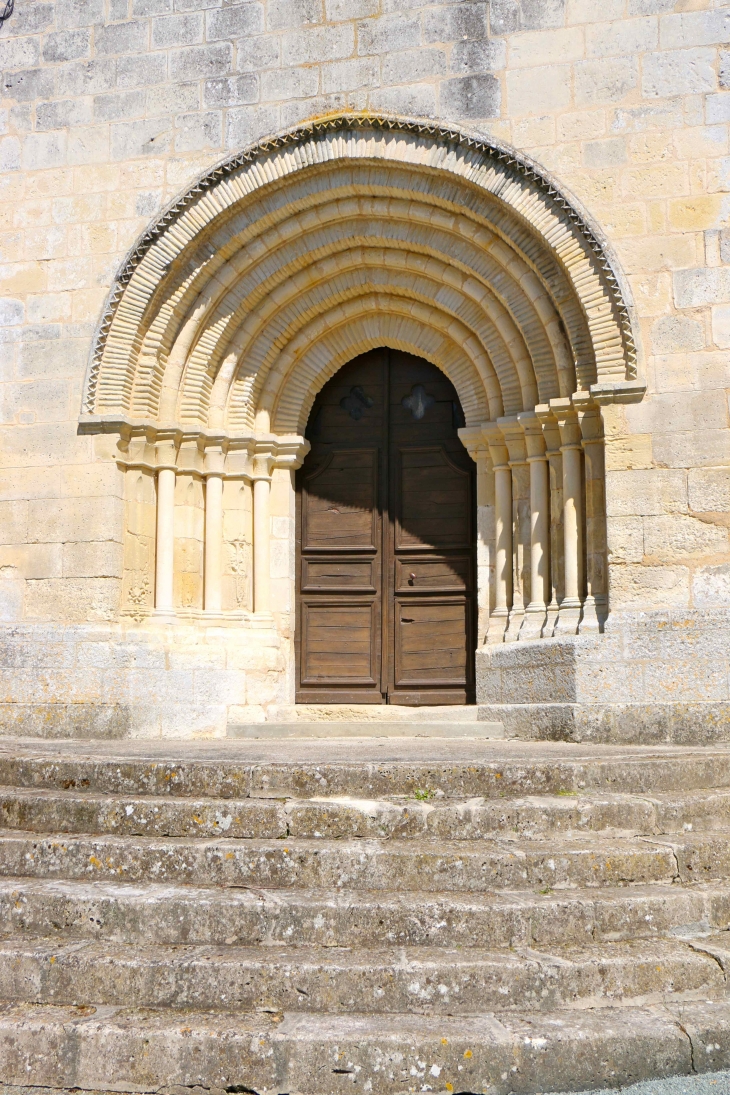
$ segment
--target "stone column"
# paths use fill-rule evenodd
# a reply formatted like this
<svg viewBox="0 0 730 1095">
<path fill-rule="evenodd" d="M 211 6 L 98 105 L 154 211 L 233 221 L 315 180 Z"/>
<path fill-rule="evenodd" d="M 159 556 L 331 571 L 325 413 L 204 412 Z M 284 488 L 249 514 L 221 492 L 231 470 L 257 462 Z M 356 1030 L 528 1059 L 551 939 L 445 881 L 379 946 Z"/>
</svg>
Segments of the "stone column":
<svg viewBox="0 0 730 1095">
<path fill-rule="evenodd" d="M 174 580 L 174 522 L 176 471 L 174 465 L 159 467 L 157 473 L 157 512 L 156 535 L 155 609 L 166 612 L 172 612 L 174 608 L 173 586 Z"/>
<path fill-rule="evenodd" d="M 206 477 L 205 510 L 204 583 L 204 611 L 219 614 L 222 610 L 222 569 L 223 515 L 223 476 L 225 456 L 222 450 L 208 450 L 205 454 L 205 473 Z"/>
<path fill-rule="evenodd" d="M 583 616 L 580 626 L 580 632 L 596 632 L 602 630 L 608 609 L 607 600 L 606 562 L 607 552 L 605 501 L 605 457 L 603 424 L 600 409 L 592 400 L 588 392 L 578 392 L 573 395 L 573 402 L 576 407 L 581 431 L 585 471 L 586 596 L 583 608 Z"/>
<path fill-rule="evenodd" d="M 563 528 L 562 523 L 563 514 L 562 461 L 560 432 L 557 421 L 548 404 L 535 407 L 535 413 L 541 424 L 546 447 L 548 466 L 550 498 L 550 592 L 548 600 L 546 622 L 543 629 L 543 637 L 549 637 L 553 635 L 559 612 L 559 605 L 564 596 Z"/>
<path fill-rule="evenodd" d="M 529 471 L 523 428 L 516 416 L 497 419 L 508 450 L 512 483 L 512 605 L 509 617 L 509 624 L 504 638 L 506 642 L 517 640 L 524 620 L 525 610 L 530 598 L 530 576 L 528 563 L 530 539 L 530 494 Z"/>
<path fill-rule="evenodd" d="M 549 540 L 550 534 L 549 509 L 549 475 L 545 443 L 540 422 L 536 416 L 528 413 L 520 413 L 517 417 L 524 430 L 530 476 L 530 601 L 525 610 L 525 616 L 520 632 L 520 639 L 536 639 L 542 636 L 547 614 L 547 605 L 551 597 Z"/>
<path fill-rule="evenodd" d="M 584 588 L 583 541 L 583 480 L 581 435 L 577 417 L 569 399 L 551 400 L 550 406 L 558 420 L 561 438 L 561 450 L 563 466 L 563 515 L 565 594 L 561 603 L 555 633 L 575 634 L 578 630 L 581 617 Z"/>
<path fill-rule="evenodd" d="M 261 622 L 267 626 L 272 609 L 270 544 L 271 532 L 270 501 L 272 474 L 275 467 L 294 471 L 300 467 L 311 446 L 305 438 L 298 435 L 275 435 L 269 434 L 256 440 L 253 447 L 252 472 L 250 476 L 253 486 L 253 567 L 254 573 L 253 590 L 254 614 L 263 618 Z"/>
<path fill-rule="evenodd" d="M 494 422 L 482 428 L 488 445 L 494 471 L 495 555 L 494 596 L 494 607 L 490 615 L 487 640 L 490 644 L 503 641 L 509 622 L 513 588 L 512 577 L 512 506 L 512 473 L 509 463 L 509 454 L 501 432 Z"/>
<path fill-rule="evenodd" d="M 258 615 L 270 613 L 270 504 L 271 476 L 273 465 L 273 459 L 270 451 L 256 452 L 253 463 L 253 499 L 254 613 Z"/>
</svg>

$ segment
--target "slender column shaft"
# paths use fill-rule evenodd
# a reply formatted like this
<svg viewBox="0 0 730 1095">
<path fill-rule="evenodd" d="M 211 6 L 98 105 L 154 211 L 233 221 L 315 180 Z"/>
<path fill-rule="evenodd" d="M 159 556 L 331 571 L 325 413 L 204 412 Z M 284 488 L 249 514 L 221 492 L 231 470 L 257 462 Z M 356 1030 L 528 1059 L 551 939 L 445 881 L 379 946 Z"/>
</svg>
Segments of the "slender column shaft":
<svg viewBox="0 0 730 1095">
<path fill-rule="evenodd" d="M 565 598 L 569 603 L 579 602 L 581 593 L 582 545 L 582 489 L 581 450 L 579 445 L 562 446 L 563 464 L 563 485 L 564 491 L 563 512 L 564 536 Z"/>
<path fill-rule="evenodd" d="M 529 510 L 529 472 L 527 463 L 520 452 L 516 458 L 510 461 L 512 476 L 512 548 L 511 573 L 511 603 L 508 626 L 504 638 L 505 642 L 517 641 L 524 621 L 525 612 L 529 598 L 529 555 L 530 519 Z M 519 447 L 519 441 L 512 449 Z"/>
<path fill-rule="evenodd" d="M 270 520 L 269 516 L 270 486 L 270 478 L 255 478 L 253 485 L 253 526 L 254 548 L 254 612 L 261 613 L 270 612 Z"/>
<path fill-rule="evenodd" d="M 606 579 L 605 461 L 603 434 L 603 425 L 599 408 L 592 405 L 589 400 L 581 397 L 578 401 L 578 416 L 581 430 L 584 459 L 585 497 L 585 578 L 586 594 L 580 631 L 600 631 L 607 612 Z"/>
<path fill-rule="evenodd" d="M 222 544 L 223 522 L 223 477 L 216 474 L 208 474 L 206 481 L 205 514 L 205 558 L 204 581 L 204 611 L 220 613 L 222 609 Z"/>
<path fill-rule="evenodd" d="M 529 457 L 530 471 L 531 537 L 530 542 L 531 564 L 531 598 L 530 609 L 544 609 L 550 599 L 549 566 L 549 483 L 547 459 L 543 457 Z"/>
<path fill-rule="evenodd" d="M 495 470 L 495 538 L 496 542 L 495 575 L 495 611 L 501 615 L 505 614 L 511 605 L 513 585 L 512 564 L 512 472 L 510 466 L 497 466 Z"/>
<path fill-rule="evenodd" d="M 562 464 L 562 455 L 559 449 L 548 453 L 550 484 L 550 534 L 551 604 L 557 612 L 557 606 L 564 597 L 564 570 L 562 520 L 563 507 Z"/>
<path fill-rule="evenodd" d="M 550 591 L 545 624 L 543 630 L 543 637 L 549 637 L 554 634 L 559 612 L 559 605 L 564 596 L 564 564 L 562 516 L 563 512 L 562 465 L 562 456 L 559 447 L 548 451 L 548 472 L 550 487 L 549 503 L 550 507 Z"/>
<path fill-rule="evenodd" d="M 587 550 L 589 561 L 587 580 L 589 592 L 596 597 L 605 594 L 605 571 L 602 557 L 605 552 L 605 499 L 604 494 L 605 472 L 605 460 L 602 440 L 584 442 L 586 477 L 586 505 Z"/>
<path fill-rule="evenodd" d="M 174 507 L 176 474 L 174 468 L 161 468 L 157 474 L 157 508 L 155 608 L 170 611 L 174 608 L 173 595 L 174 561 Z"/>
<path fill-rule="evenodd" d="M 547 459 L 548 529 L 547 592 L 546 596 L 547 610 L 541 633 L 544 637 L 551 637 L 554 633 L 559 611 L 559 603 L 563 597 L 563 528 L 562 521 L 563 499 L 563 481 L 560 425 L 547 403 L 536 407 L 536 416 L 540 422 L 545 455 Z M 536 456 L 542 456 L 544 452 L 532 452 Z"/>
</svg>

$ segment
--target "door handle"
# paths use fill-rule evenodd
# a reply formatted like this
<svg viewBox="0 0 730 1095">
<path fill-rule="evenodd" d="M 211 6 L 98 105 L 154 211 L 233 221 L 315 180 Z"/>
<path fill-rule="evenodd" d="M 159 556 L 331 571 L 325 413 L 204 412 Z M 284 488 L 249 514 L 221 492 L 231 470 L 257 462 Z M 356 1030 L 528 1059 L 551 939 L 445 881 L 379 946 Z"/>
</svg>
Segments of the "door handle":
<svg viewBox="0 0 730 1095">
<path fill-rule="evenodd" d="M 401 623 L 406 623 L 415 622 L 413 618 L 409 618 L 401 617 Z"/>
</svg>

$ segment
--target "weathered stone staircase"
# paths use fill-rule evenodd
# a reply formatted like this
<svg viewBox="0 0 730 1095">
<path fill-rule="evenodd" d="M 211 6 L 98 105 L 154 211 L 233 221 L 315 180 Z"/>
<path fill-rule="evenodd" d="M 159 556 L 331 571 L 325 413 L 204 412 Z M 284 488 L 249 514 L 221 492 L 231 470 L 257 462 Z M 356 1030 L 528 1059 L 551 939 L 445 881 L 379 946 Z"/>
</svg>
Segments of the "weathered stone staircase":
<svg viewBox="0 0 730 1095">
<path fill-rule="evenodd" d="M 0 910 L 0 1084 L 22 1087 L 179 1093 L 194 1088 L 231 1092 L 318 1095 L 353 1091 L 383 1095 L 405 1091 L 526 1093 L 583 1089 L 730 1066 L 730 749 L 616 748 L 486 741 L 133 743 L 15 741 L 0 743 Z"/>
</svg>

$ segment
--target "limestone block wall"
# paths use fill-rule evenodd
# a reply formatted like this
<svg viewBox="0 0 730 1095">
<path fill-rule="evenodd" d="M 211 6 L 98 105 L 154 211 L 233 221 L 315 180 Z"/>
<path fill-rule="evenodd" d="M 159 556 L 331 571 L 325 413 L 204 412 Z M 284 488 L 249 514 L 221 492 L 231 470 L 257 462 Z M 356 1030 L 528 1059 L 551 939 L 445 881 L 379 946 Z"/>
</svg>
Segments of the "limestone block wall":
<svg viewBox="0 0 730 1095">
<path fill-rule="evenodd" d="M 143 468 L 129 468 L 125 473 L 125 500 L 122 604 L 128 605 L 134 619 L 141 621 L 144 617 L 144 610 L 152 603 L 155 566 L 156 485 L 154 476 Z"/>
<path fill-rule="evenodd" d="M 231 711 L 245 711 L 245 722 L 263 722 L 269 705 L 286 705 L 288 670 L 286 651 L 277 632 L 272 627 L 250 631 L 234 628 L 206 627 L 195 621 L 178 628 L 147 623 L 144 628 L 129 620 L 122 627 L 114 624 L 21 624 L 4 627 L 0 633 L 0 733 L 23 736 L 91 738 L 148 737 L 224 737 Z"/>
<path fill-rule="evenodd" d="M 604 406 L 610 608 L 622 612 L 730 607 L 730 373 L 730 14 L 725 3 L 703 0 L 476 0 L 429 4 L 400 0 L 16 0 L 16 11 L 0 30 L 0 367 L 3 387 L 0 432 L 0 617 L 9 627 L 60 624 L 116 626 L 123 605 L 143 601 L 154 548 L 152 481 L 117 465 L 114 437 L 79 434 L 77 424 L 90 345 L 114 274 L 138 235 L 171 199 L 222 156 L 276 130 L 336 111 L 367 110 L 441 120 L 508 142 L 537 160 L 584 209 L 617 258 L 632 298 L 646 396 L 640 404 Z M 177 478 L 175 596 L 179 606 L 195 610 L 203 598 L 203 481 L 193 473 Z M 251 609 L 251 498 L 239 483 L 225 481 L 223 595 L 225 608 Z M 271 593 L 284 641 L 290 637 L 293 514 L 288 472 L 276 472 L 272 489 Z M 552 499 L 559 506 L 560 486 L 551 467 Z"/>
</svg>

